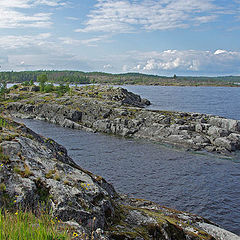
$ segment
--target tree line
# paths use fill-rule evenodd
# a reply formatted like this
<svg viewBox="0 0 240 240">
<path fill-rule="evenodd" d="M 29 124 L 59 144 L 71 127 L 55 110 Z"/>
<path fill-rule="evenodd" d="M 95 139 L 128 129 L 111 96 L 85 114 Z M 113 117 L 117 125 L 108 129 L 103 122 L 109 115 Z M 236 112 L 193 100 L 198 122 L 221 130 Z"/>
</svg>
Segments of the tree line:
<svg viewBox="0 0 240 240">
<path fill-rule="evenodd" d="M 89 77 L 88 77 L 81 72 L 73 71 L 30 71 L 16 72 L 10 71 L 12 72 L 0 72 L 0 82 L 2 79 L 2 81 L 10 83 L 16 83 L 29 82 L 31 81 L 36 82 L 39 76 L 43 75 L 43 74 L 47 76 L 48 81 L 53 82 L 74 83 L 89 84 L 90 82 Z"/>
<path fill-rule="evenodd" d="M 104 84 L 113 84 L 117 85 L 128 84 L 156 85 L 177 85 L 175 86 L 182 85 L 186 86 L 217 85 L 223 86 L 226 85 L 235 85 L 240 83 L 240 76 L 233 76 L 211 77 L 206 77 L 178 76 L 175 74 L 170 77 L 165 76 L 151 75 L 139 73 L 131 73 L 115 74 L 100 72 L 93 72 L 71 71 L 31 71 L 15 72 L 0 72 L 0 82 L 17 83 L 29 82 L 31 81 L 36 82 L 39 76 L 43 75 L 43 74 L 47 76 L 48 82 L 56 83 L 60 83 L 83 84 L 91 84 L 95 83 Z"/>
</svg>

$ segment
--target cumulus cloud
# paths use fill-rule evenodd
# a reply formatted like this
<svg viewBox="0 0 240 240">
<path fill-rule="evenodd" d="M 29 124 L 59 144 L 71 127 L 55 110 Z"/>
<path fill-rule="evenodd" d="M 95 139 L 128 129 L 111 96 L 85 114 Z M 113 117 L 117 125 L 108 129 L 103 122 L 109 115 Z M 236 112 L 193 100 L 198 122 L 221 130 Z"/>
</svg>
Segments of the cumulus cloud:
<svg viewBox="0 0 240 240">
<path fill-rule="evenodd" d="M 10 28 L 29 27 L 44 28 L 48 27 L 52 24 L 51 19 L 51 17 L 52 13 L 41 12 L 35 13 L 28 13 L 21 11 L 24 9 L 28 9 L 33 8 L 33 9 L 40 5 L 53 7 L 60 6 L 64 6 L 66 3 L 62 1 L 56 0 L 10 0 L 12 1 L 6 0 L 1 0 L 0 3 L 0 28 Z"/>
<path fill-rule="evenodd" d="M 114 68 L 113 67 L 111 64 L 107 64 L 102 67 L 106 70 L 109 69 L 110 69 Z"/>
<path fill-rule="evenodd" d="M 185 50 L 186 51 L 173 50 L 169 50 L 161 52 L 135 52 L 130 55 L 134 54 L 135 58 L 131 61 L 136 63 L 133 65 L 125 66 L 123 67 L 129 71 L 135 71 L 153 73 L 174 73 L 172 72 L 181 73 L 194 73 L 199 74 L 203 73 L 216 74 L 228 74 L 240 72 L 240 52 L 236 52 L 224 50 L 219 49 L 213 52 L 209 51 Z"/>
<path fill-rule="evenodd" d="M 225 50 L 219 49 L 215 51 L 214 54 L 214 55 L 225 54 L 226 53 L 227 54 L 229 53 Z"/>
<path fill-rule="evenodd" d="M 135 31 L 139 27 L 145 30 L 151 31 L 154 30 L 160 30 L 182 28 L 186 28 L 191 26 L 214 21 L 218 16 L 217 10 L 218 6 L 214 5 L 212 0 L 180 0 L 176 1 L 170 0 L 147 0 L 141 1 L 119 0 L 98 0 L 94 10 L 92 10 L 88 16 L 88 20 L 85 24 L 84 28 L 75 29 L 76 32 L 89 32 L 93 31 L 98 32 L 109 32 L 122 33 Z"/>
</svg>

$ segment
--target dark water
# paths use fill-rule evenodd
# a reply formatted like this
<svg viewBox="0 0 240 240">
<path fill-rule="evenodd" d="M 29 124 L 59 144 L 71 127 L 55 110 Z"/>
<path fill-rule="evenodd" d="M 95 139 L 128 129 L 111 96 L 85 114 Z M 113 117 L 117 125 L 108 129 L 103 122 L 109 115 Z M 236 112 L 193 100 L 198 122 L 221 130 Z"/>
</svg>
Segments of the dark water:
<svg viewBox="0 0 240 240">
<path fill-rule="evenodd" d="M 144 141 L 119 138 L 100 134 L 96 134 L 64 128 L 44 122 L 33 120 L 20 120 L 33 130 L 47 137 L 52 138 L 67 148 L 70 156 L 82 167 L 104 177 L 105 179 L 114 184 L 116 190 L 138 198 L 142 198 L 151 200 L 166 206 L 197 214 L 207 218 L 215 222 L 224 228 L 240 235 L 240 158 L 230 159 L 224 159 L 217 156 L 196 154 L 180 150 L 173 149 L 162 145 Z"/>
<path fill-rule="evenodd" d="M 240 155 L 234 159 L 224 159 L 214 155 L 202 155 L 169 148 L 162 145 L 144 141 L 126 139 L 74 130 L 64 128 L 43 122 L 30 120 L 23 120 L 25 124 L 42 135 L 52 138 L 67 148 L 70 156 L 81 166 L 105 178 L 114 185 L 117 190 L 123 193 L 127 193 L 135 197 L 148 199 L 173 208 L 194 213 L 210 219 L 226 229 L 240 235 Z M 149 109 L 156 109 L 208 113 L 235 119 L 240 119 L 240 88 L 212 87 L 173 87 L 151 86 L 124 86 L 129 90 L 151 100 L 152 104 Z"/>
<path fill-rule="evenodd" d="M 149 99 L 151 101 L 152 105 L 148 107 L 149 109 L 160 110 L 185 111 L 183 112 L 195 112 L 211 114 L 222 116 L 228 118 L 236 119 L 240 120 L 240 87 L 187 87 L 165 86 L 145 86 L 127 85 L 125 86 L 119 86 L 125 88 L 128 90 L 140 95 L 141 97 Z M 15 84 L 7 84 L 7 88 L 12 86 Z M 78 86 L 84 86 L 86 85 L 78 84 Z M 39 83 L 34 83 L 37 85 Z"/>
<path fill-rule="evenodd" d="M 137 86 L 129 85 L 123 87 L 129 90 L 138 94 L 143 97 L 149 99 L 153 104 L 148 108 L 152 109 L 169 110 L 191 112 L 196 112 L 212 114 L 234 119 L 240 119 L 240 88 L 226 87 L 186 87 L 164 86 Z"/>
</svg>

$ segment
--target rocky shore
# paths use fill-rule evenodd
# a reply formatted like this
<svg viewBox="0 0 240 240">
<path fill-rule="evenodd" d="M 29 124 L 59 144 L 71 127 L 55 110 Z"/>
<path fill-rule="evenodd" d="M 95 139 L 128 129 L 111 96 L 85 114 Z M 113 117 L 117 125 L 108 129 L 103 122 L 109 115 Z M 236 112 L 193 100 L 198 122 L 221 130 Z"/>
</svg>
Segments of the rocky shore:
<svg viewBox="0 0 240 240">
<path fill-rule="evenodd" d="M 105 181 L 102 177 L 93 174 L 75 164 L 72 159 L 68 156 L 65 148 L 52 140 L 41 136 L 24 126 L 4 117 L 0 117 L 0 133 L 1 133 L 0 144 L 0 207 L 6 209 L 16 209 L 20 206 L 35 209 L 41 205 L 51 210 L 52 215 L 61 220 L 61 224 L 66 224 L 79 234 L 79 239 L 85 239 L 80 236 L 89 236 L 89 239 L 173 239 L 180 240 L 184 239 L 189 240 L 206 239 L 236 240 L 240 239 L 239 237 L 218 227 L 214 224 L 201 217 L 191 214 L 170 209 L 145 200 L 129 198 L 116 192 L 113 186 Z"/>
<path fill-rule="evenodd" d="M 240 149 L 240 121 L 207 114 L 150 110 L 143 108 L 151 103 L 137 95 L 129 92 L 125 89 L 106 86 L 87 86 L 85 87 L 75 88 L 69 93 L 59 97 L 56 93 L 40 93 L 28 87 L 12 91 L 8 96 L 8 100 L 4 105 L 7 114 L 15 117 L 26 118 L 33 118 L 48 121 L 66 127 L 77 129 L 83 129 L 88 131 L 108 133 L 126 137 L 141 138 L 179 146 L 193 150 L 202 150 L 210 152 L 215 152 L 223 154 L 228 154 Z"/>
</svg>

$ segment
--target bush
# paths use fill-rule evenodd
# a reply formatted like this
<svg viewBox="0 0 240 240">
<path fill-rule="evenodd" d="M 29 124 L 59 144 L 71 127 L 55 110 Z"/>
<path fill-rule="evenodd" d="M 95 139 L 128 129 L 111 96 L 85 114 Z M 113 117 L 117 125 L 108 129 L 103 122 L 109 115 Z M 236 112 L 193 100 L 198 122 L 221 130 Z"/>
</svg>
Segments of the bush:
<svg viewBox="0 0 240 240">
<path fill-rule="evenodd" d="M 56 91 L 59 96 L 61 96 L 65 94 L 66 92 L 70 92 L 70 88 L 68 84 L 65 85 L 61 84 L 60 85 L 56 87 Z"/>
<path fill-rule="evenodd" d="M 48 84 L 44 86 L 44 92 L 49 93 L 49 92 L 53 92 L 55 89 L 54 85 L 52 84 Z"/>
</svg>

